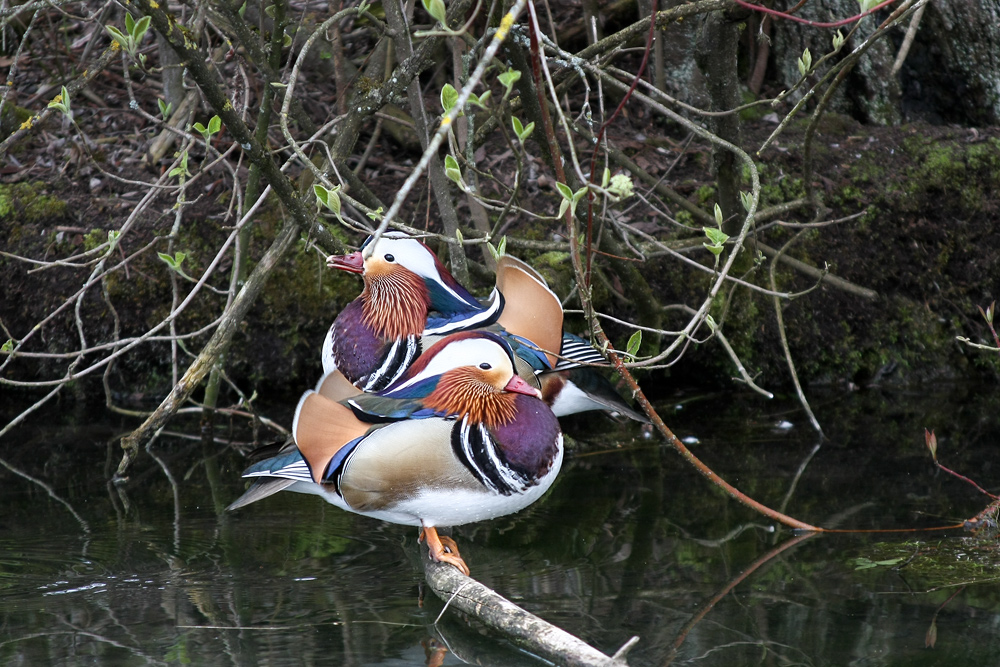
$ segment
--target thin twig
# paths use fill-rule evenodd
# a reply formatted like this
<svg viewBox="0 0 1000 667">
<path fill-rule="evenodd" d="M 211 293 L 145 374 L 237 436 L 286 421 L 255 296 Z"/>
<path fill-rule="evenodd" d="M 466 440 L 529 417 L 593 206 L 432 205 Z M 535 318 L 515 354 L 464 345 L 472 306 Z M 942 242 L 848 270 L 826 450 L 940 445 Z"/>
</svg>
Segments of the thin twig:
<svg viewBox="0 0 1000 667">
<path fill-rule="evenodd" d="M 806 413 L 814 429 L 823 437 L 823 431 L 811 408 L 800 383 L 788 342 L 782 312 L 782 303 L 776 298 L 772 298 L 782 348 L 799 401 Z M 772 261 L 769 268 L 769 283 L 773 292 L 776 288 L 775 269 L 778 261 Z M 784 254 L 789 247 L 808 230 L 802 230 L 791 238 L 778 252 L 778 256 Z"/>
</svg>

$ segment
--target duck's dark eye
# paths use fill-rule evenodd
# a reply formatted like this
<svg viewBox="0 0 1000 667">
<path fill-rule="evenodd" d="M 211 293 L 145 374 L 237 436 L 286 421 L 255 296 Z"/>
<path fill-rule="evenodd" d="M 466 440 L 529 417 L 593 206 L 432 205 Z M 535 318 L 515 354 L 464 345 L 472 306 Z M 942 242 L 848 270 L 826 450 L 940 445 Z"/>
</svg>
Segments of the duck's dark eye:
<svg viewBox="0 0 1000 667">
<path fill-rule="evenodd" d="M 479 369 L 480 368 L 484 370 L 489 370 L 493 367 L 489 364 L 490 363 L 484 362 L 479 365 Z"/>
<path fill-rule="evenodd" d="M 388 262 L 394 262 L 394 256 L 388 253 L 384 255 L 384 259 Z"/>
</svg>

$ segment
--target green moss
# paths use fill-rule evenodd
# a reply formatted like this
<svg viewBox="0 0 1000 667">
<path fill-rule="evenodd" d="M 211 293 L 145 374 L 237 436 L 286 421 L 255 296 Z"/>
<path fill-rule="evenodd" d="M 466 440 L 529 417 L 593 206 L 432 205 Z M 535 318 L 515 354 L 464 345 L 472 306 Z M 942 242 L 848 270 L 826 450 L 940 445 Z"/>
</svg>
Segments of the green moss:
<svg viewBox="0 0 1000 667">
<path fill-rule="evenodd" d="M 45 222 L 50 220 L 63 218 L 67 216 L 68 205 L 65 201 L 46 193 L 46 184 L 39 182 L 23 182 L 11 184 L 0 184 L 0 221 L 8 222 L 19 221 L 31 223 Z"/>
<path fill-rule="evenodd" d="M 97 229 L 93 229 L 87 234 L 83 238 L 85 251 L 89 251 L 108 241 L 108 234 L 107 230 Z"/>
<path fill-rule="evenodd" d="M 863 153 L 861 159 L 854 163 L 851 169 L 851 178 L 854 183 L 858 185 L 873 185 L 879 183 L 884 182 L 887 172 L 882 166 L 878 164 L 874 155 L 870 153 Z"/>
<path fill-rule="evenodd" d="M 1000 143 L 994 138 L 980 144 L 969 144 L 945 137 L 930 137 L 917 133 L 902 140 L 891 174 L 878 163 L 886 158 L 873 151 L 868 151 L 851 167 L 851 181 L 858 186 L 876 186 L 875 197 L 877 201 L 889 201 L 895 212 L 912 212 L 922 215 L 949 200 L 952 214 L 969 215 L 981 213 L 987 192 L 992 192 L 1000 181 Z"/>
<path fill-rule="evenodd" d="M 771 110 L 765 105 L 758 105 L 742 109 L 739 113 L 741 120 L 746 121 L 758 120 Z M 742 90 L 743 104 L 749 104 L 756 101 L 756 96 L 752 94 L 749 90 Z"/>
<path fill-rule="evenodd" d="M 713 185 L 703 185 L 697 189 L 695 194 L 700 205 L 704 205 L 709 202 L 714 200 L 716 196 L 716 187 Z"/>
</svg>

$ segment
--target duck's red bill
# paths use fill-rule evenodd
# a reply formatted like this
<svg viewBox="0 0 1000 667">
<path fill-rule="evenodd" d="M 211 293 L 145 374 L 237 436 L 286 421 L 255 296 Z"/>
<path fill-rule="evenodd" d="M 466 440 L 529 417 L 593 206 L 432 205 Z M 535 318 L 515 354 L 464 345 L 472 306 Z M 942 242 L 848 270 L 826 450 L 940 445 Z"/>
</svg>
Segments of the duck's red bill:
<svg viewBox="0 0 1000 667">
<path fill-rule="evenodd" d="M 332 255 L 327 258 L 327 266 L 334 269 L 343 270 L 352 273 L 362 273 L 364 269 L 364 260 L 360 251 L 355 252 L 347 255 Z"/>
<path fill-rule="evenodd" d="M 508 392 L 520 393 L 538 398 L 541 398 L 541 394 L 539 390 L 534 387 L 517 375 L 514 375 L 504 388 Z"/>
</svg>

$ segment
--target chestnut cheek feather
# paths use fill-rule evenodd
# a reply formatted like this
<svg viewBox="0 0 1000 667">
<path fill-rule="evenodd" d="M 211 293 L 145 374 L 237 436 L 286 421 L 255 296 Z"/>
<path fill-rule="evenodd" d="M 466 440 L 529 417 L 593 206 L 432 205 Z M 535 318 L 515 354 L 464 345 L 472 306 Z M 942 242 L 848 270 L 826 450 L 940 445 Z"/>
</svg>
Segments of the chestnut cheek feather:
<svg viewBox="0 0 1000 667">
<path fill-rule="evenodd" d="M 422 333 L 425 326 L 429 304 L 429 295 L 422 279 L 407 270 L 388 265 L 384 267 L 376 265 L 373 271 L 365 275 L 365 287 L 361 297 L 364 303 L 364 312 L 373 329 L 386 340 L 392 340 Z"/>
</svg>

